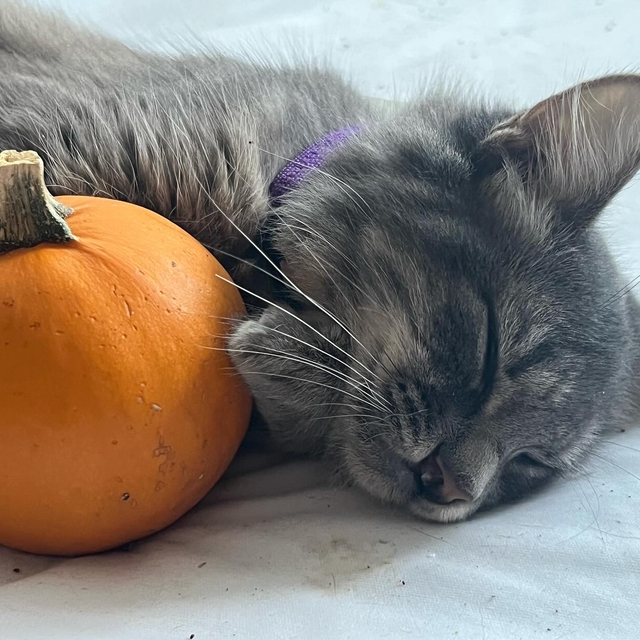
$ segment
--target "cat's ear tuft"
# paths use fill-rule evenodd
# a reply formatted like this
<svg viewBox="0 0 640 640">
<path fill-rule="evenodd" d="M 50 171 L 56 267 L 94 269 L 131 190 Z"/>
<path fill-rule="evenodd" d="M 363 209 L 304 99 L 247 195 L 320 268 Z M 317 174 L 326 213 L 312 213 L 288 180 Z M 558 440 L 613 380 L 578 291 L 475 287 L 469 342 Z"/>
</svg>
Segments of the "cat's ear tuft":
<svg viewBox="0 0 640 640">
<path fill-rule="evenodd" d="M 523 180 L 525 190 L 531 195 L 545 200 L 557 210 L 563 222 L 578 227 L 587 227 L 604 207 L 635 173 L 640 165 L 640 75 L 614 75 L 583 83 L 539 103 L 532 108 L 496 125 L 490 132 L 482 145 L 483 155 L 511 169 L 516 167 Z"/>
</svg>

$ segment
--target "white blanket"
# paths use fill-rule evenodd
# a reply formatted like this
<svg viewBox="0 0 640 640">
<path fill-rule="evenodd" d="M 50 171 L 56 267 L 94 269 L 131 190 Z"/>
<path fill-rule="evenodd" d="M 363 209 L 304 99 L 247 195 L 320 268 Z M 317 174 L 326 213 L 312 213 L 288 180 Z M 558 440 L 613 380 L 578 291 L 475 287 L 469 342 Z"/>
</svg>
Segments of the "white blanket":
<svg viewBox="0 0 640 640">
<path fill-rule="evenodd" d="M 329 489 L 321 469 L 311 464 L 244 457 L 237 460 L 229 474 L 198 507 L 166 531 L 125 551 L 72 560 L 35 557 L 0 548 L 0 640 L 144 639 L 157 640 L 339 638 L 592 639 L 639 639 L 640 628 L 640 428 L 614 434 L 583 475 L 559 483 L 527 501 L 455 525 L 433 526 L 381 507 L 355 491 Z M 525 105 L 588 75 L 634 67 L 640 60 L 640 3 L 635 0 L 531 0 L 503 2 L 496 0 L 344 0 L 340 1 L 244 0 L 234 3 L 223 0 L 50 0 L 129 38 L 129 30 L 173 34 L 180 22 L 231 50 L 248 41 L 254 49 L 286 36 L 321 54 L 329 51 L 363 89 L 382 98 L 409 92 L 437 64 L 446 64 L 498 97 L 517 98 Z M 634 183 L 616 201 L 603 222 L 631 277 L 640 273 L 640 188 Z"/>
</svg>

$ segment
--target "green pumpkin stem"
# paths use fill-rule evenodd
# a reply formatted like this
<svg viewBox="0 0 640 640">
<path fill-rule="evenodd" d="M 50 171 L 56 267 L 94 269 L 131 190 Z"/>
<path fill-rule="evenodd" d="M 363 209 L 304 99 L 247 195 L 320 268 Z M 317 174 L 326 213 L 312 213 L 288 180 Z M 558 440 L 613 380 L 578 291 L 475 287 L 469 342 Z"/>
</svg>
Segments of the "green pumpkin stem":
<svg viewBox="0 0 640 640">
<path fill-rule="evenodd" d="M 57 202 L 47 189 L 45 184 L 43 163 L 37 152 L 8 150 L 0 153 L 0 252 L 22 247 L 29 247 L 44 243 L 60 243 L 70 241 L 75 239 L 65 219 L 73 210 Z"/>
</svg>

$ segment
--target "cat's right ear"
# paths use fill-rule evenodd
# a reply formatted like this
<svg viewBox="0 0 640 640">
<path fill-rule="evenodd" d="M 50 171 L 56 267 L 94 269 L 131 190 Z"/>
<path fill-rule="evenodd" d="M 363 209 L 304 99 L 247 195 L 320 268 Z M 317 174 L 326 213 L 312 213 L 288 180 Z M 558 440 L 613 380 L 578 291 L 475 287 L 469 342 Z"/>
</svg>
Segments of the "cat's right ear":
<svg viewBox="0 0 640 640">
<path fill-rule="evenodd" d="M 532 108 L 494 126 L 482 144 L 482 156 L 493 171 L 517 175 L 526 197 L 535 198 L 556 211 L 561 223 L 581 228 L 588 226 L 617 192 L 624 186 L 640 167 L 640 75 L 614 75 L 583 83 L 539 103 Z"/>
</svg>

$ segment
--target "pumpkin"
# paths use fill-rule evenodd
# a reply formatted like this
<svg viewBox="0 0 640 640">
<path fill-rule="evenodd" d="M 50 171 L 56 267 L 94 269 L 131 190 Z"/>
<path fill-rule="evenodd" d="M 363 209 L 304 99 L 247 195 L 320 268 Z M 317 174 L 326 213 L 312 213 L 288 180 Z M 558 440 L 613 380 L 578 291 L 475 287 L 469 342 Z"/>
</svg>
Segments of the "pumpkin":
<svg viewBox="0 0 640 640">
<path fill-rule="evenodd" d="M 0 544 L 40 554 L 77 555 L 110 549 L 161 530 L 187 512 L 211 489 L 230 463 L 247 429 L 251 408 L 250 394 L 224 351 L 225 318 L 242 316 L 246 308 L 222 266 L 202 245 L 172 222 L 140 206 L 97 197 L 64 196 L 56 200 L 45 189 L 42 161 L 35 152 L 6 152 L 0 154 L 0 461 Z"/>
</svg>

